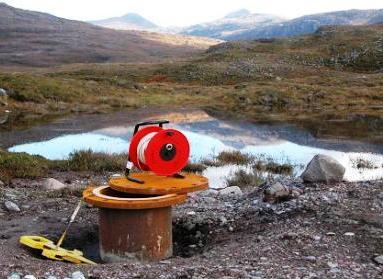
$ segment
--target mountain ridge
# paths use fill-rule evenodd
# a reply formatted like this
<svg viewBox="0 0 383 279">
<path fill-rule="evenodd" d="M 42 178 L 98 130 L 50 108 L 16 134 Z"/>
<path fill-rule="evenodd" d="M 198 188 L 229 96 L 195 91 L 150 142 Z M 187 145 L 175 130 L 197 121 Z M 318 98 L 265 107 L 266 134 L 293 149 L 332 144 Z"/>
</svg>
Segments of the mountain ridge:
<svg viewBox="0 0 383 279">
<path fill-rule="evenodd" d="M 374 24 L 383 22 L 383 9 L 373 10 L 362 10 L 354 9 L 306 15 L 292 19 L 286 19 L 277 15 L 253 13 L 246 9 L 241 9 L 232 12 L 217 20 L 196 24 L 181 28 L 180 27 L 168 28 L 159 26 L 147 28 L 141 27 L 137 28 L 115 24 L 110 25 L 104 24 L 106 27 L 125 30 L 130 29 L 141 29 L 161 33 L 182 34 L 186 35 L 212 38 L 229 41 L 234 40 L 263 39 L 295 36 L 313 33 L 320 27 L 328 25 L 363 25 Z"/>
<path fill-rule="evenodd" d="M 221 39 L 230 40 L 265 39 L 270 38 L 288 37 L 313 33 L 320 27 L 330 25 L 365 25 L 383 22 L 383 9 L 375 10 L 366 10 L 350 9 L 352 10 L 339 11 L 307 15 L 272 25 L 258 27 L 234 34 L 229 35 Z"/>
</svg>

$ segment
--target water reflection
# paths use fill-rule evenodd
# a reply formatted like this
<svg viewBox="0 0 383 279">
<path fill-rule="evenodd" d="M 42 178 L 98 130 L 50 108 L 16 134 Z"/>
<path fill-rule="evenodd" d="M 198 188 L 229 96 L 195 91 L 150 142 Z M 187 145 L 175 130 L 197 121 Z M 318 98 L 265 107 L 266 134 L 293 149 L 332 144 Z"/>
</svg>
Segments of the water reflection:
<svg viewBox="0 0 383 279">
<path fill-rule="evenodd" d="M 203 158 L 212 157 L 225 150 L 239 150 L 243 152 L 272 159 L 280 163 L 290 163 L 295 165 L 295 170 L 298 175 L 315 154 L 325 154 L 334 157 L 346 167 L 345 179 L 352 181 L 383 178 L 383 146 L 368 144 L 354 141 L 338 140 L 322 140 L 316 139 L 309 133 L 294 126 L 283 124 L 274 125 L 226 122 L 213 119 L 203 121 L 180 123 L 172 126 L 183 131 L 189 139 L 191 146 L 191 157 L 194 162 Z M 50 159 L 64 159 L 73 151 L 90 149 L 97 152 L 116 153 L 126 152 L 133 129 L 132 125 L 125 126 L 111 126 L 106 128 L 95 130 L 91 132 L 59 136 L 48 140 L 37 141 L 13 146 L 8 150 L 16 152 L 24 152 L 41 155 Z M 222 177 L 234 169 L 226 167 L 221 169 L 212 169 L 208 170 L 210 177 Z M 359 159 L 369 160 L 376 168 L 358 170 L 355 162 Z"/>
</svg>

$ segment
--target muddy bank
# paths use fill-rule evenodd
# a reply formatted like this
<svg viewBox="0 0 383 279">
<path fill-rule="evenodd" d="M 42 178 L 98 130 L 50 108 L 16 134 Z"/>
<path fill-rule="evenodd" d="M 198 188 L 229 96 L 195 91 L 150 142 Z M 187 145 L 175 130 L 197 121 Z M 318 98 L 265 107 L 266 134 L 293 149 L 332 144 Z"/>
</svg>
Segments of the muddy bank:
<svg viewBox="0 0 383 279">
<path fill-rule="evenodd" d="M 238 196 L 222 196 L 213 191 L 202 192 L 191 196 L 186 204 L 175 207 L 173 213 L 174 257 L 159 263 L 145 263 L 129 262 L 118 264 L 100 264 L 94 267 L 86 266 L 78 266 L 43 259 L 31 251 L 20 246 L 17 239 L 22 235 L 29 234 L 43 235 L 53 240 L 58 238 L 65 226 L 65 221 L 70 215 L 78 200 L 77 193 L 49 192 L 41 190 L 41 180 L 14 179 L 8 187 L 2 187 L 1 202 L 12 199 L 20 208 L 21 212 L 10 212 L 3 209 L 0 214 L 0 275 L 6 276 L 13 272 L 21 274 L 32 274 L 39 278 L 44 278 L 51 274 L 61 279 L 75 271 L 80 270 L 90 278 L 181 278 L 221 278 L 225 275 L 229 278 L 270 278 L 291 277 L 324 278 L 332 277 L 343 278 L 380 278 L 383 273 L 383 266 L 374 261 L 374 257 L 383 254 L 383 218 L 381 214 L 383 209 L 383 181 L 351 183 L 340 183 L 329 185 L 316 184 L 306 185 L 298 181 L 289 182 L 303 191 L 298 197 L 283 202 L 273 203 L 264 201 L 263 191 L 262 187 L 255 189 L 243 189 L 243 194 Z M 82 249 L 88 257 L 98 261 L 97 208 L 83 207 L 65 242 L 64 247 Z M 72 187 L 85 186 L 92 176 L 92 181 L 97 184 L 105 183 L 107 176 L 94 176 L 88 173 L 62 173 L 55 176 Z"/>
</svg>

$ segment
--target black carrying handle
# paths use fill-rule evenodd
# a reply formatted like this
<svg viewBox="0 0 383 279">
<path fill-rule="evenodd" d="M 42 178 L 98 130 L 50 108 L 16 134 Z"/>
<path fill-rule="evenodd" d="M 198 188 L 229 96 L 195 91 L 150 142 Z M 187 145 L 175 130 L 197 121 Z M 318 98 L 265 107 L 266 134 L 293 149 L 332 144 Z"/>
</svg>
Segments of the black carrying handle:
<svg viewBox="0 0 383 279">
<path fill-rule="evenodd" d="M 135 125 L 134 131 L 133 135 L 135 135 L 138 131 L 141 126 L 156 125 L 157 125 L 162 128 L 164 124 L 168 124 L 171 122 L 167 120 L 158 120 L 156 121 L 148 121 L 139 123 Z"/>
</svg>

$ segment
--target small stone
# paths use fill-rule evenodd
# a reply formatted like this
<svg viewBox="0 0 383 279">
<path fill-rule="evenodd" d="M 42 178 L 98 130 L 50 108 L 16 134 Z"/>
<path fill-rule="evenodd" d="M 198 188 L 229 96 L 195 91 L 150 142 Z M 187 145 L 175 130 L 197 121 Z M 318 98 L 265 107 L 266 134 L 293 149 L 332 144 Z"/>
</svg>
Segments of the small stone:
<svg viewBox="0 0 383 279">
<path fill-rule="evenodd" d="M 376 256 L 374 259 L 375 262 L 381 265 L 383 265 L 383 255 L 378 255 L 380 256 Z"/>
<path fill-rule="evenodd" d="M 338 266 L 338 264 L 336 263 L 331 262 L 327 262 L 327 265 L 331 268 L 337 268 Z"/>
<path fill-rule="evenodd" d="M 337 235 L 333 232 L 329 232 L 325 234 L 328 236 L 333 236 Z"/>
<path fill-rule="evenodd" d="M 317 236 L 313 236 L 313 240 L 318 241 L 322 240 L 321 239 L 321 237 L 316 235 Z"/>
<path fill-rule="evenodd" d="M 6 278 L 9 279 L 21 279 L 21 276 L 17 273 L 12 273 Z"/>
<path fill-rule="evenodd" d="M 332 273 L 338 273 L 342 271 L 338 268 L 336 266 L 335 268 L 331 268 L 330 271 Z"/>
<path fill-rule="evenodd" d="M 277 182 L 266 188 L 264 192 L 266 197 L 269 199 L 282 199 L 288 197 L 290 194 L 290 189 L 286 186 L 283 185 L 279 182 Z"/>
<path fill-rule="evenodd" d="M 303 259 L 310 262 L 316 262 L 317 260 L 318 259 L 314 256 L 308 256 Z"/>
<path fill-rule="evenodd" d="M 66 188 L 67 186 L 61 182 L 53 178 L 47 178 L 43 183 L 43 187 L 44 189 L 49 191 L 60 190 Z"/>
<path fill-rule="evenodd" d="M 85 279 L 85 278 L 84 274 L 80 271 L 76 271 L 72 273 L 72 279 Z"/>
<path fill-rule="evenodd" d="M 50 275 L 47 277 L 45 278 L 47 279 L 57 279 L 57 277 Z"/>
<path fill-rule="evenodd" d="M 186 213 L 188 214 L 187 215 L 191 216 L 196 215 L 196 212 L 194 211 L 190 211 Z"/>
<path fill-rule="evenodd" d="M 220 223 L 222 226 L 226 224 L 227 222 L 227 218 L 223 216 L 222 216 L 219 218 L 221 223 Z"/>
<path fill-rule="evenodd" d="M 36 277 L 32 275 L 26 275 L 22 278 L 25 279 L 36 279 Z"/>
<path fill-rule="evenodd" d="M 20 212 L 20 209 L 18 205 L 10 201 L 5 201 L 4 205 L 6 209 L 7 210 L 13 212 Z"/>
<path fill-rule="evenodd" d="M 231 187 L 227 187 L 219 191 L 219 195 L 222 196 L 231 196 L 238 197 L 242 196 L 243 193 L 241 189 L 237 186 L 229 186 Z"/>
<path fill-rule="evenodd" d="M 4 182 L 0 180 L 0 187 L 4 187 L 5 185 L 5 183 Z"/>
<path fill-rule="evenodd" d="M 355 233 L 351 232 L 347 232 L 343 235 L 348 236 L 355 236 Z"/>
</svg>

